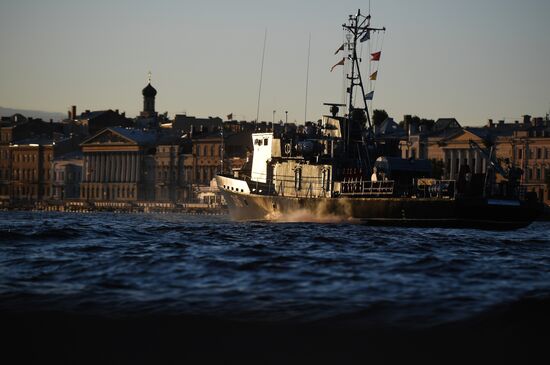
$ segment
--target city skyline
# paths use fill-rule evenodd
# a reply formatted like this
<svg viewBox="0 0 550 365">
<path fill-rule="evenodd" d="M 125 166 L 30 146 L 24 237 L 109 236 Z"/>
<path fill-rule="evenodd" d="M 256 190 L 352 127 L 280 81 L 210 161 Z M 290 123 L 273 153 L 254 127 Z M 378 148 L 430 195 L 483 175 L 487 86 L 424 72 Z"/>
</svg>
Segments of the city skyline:
<svg viewBox="0 0 550 365">
<path fill-rule="evenodd" d="M 224 117 L 232 112 L 235 119 L 255 120 L 264 32 L 267 28 L 267 40 L 259 120 L 277 120 L 285 120 L 285 111 L 289 111 L 288 121 L 303 122 L 304 114 L 308 40 L 311 33 L 311 51 L 309 74 L 308 120 L 316 120 L 327 111 L 322 102 L 342 102 L 342 70 L 328 71 L 340 59 L 333 53 L 343 41 L 341 26 L 349 15 L 360 8 L 366 14 L 369 2 L 354 1 L 333 2 L 250 2 L 242 0 L 229 3 L 210 1 L 200 3 L 163 1 L 153 7 L 149 3 L 120 1 L 113 4 L 101 1 L 92 4 L 61 1 L 0 3 L 0 37 L 4 58 L 0 73 L 0 103 L 3 107 L 64 112 L 73 104 L 81 110 L 121 109 L 131 116 L 138 115 L 141 105 L 141 89 L 147 84 L 148 71 L 152 71 L 152 83 L 158 91 L 157 110 L 161 113 Z M 550 3 L 534 0 L 519 3 L 510 1 L 453 2 L 427 0 L 412 6 L 406 1 L 371 1 L 373 24 L 387 27 L 373 107 L 387 110 L 393 118 L 401 119 L 404 114 L 413 114 L 428 118 L 455 117 L 464 125 L 482 125 L 488 118 L 514 120 L 525 114 L 545 116 L 550 106 L 550 73 L 545 62 L 550 54 L 550 42 L 545 35 L 545 16 L 550 13 Z"/>
</svg>

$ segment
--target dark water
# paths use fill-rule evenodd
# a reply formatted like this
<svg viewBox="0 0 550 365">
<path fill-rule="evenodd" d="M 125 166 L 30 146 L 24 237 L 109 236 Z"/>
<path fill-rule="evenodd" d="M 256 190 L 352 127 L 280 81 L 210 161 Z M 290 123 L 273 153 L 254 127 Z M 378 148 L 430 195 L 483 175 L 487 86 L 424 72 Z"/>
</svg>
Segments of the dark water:
<svg viewBox="0 0 550 365">
<path fill-rule="evenodd" d="M 205 318 L 214 321 L 254 324 L 324 325 L 349 331 L 401 329 L 407 331 L 454 326 L 495 317 L 499 327 L 510 317 L 529 316 L 540 307 L 550 308 L 550 222 L 537 222 L 525 229 L 509 232 L 489 232 L 477 230 L 386 228 L 344 223 L 236 223 L 223 216 L 85 214 L 0 212 L 0 310 L 10 316 L 23 316 L 46 311 L 71 316 L 94 316 L 98 318 Z M 530 317 L 534 324 L 539 319 Z"/>
</svg>

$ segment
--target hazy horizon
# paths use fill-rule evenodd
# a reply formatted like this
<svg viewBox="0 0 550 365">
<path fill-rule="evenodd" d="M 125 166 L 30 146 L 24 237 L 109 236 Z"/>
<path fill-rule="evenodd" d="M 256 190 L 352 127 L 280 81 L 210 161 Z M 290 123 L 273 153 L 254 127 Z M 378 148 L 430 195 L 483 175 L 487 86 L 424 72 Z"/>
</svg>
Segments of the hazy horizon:
<svg viewBox="0 0 550 365">
<path fill-rule="evenodd" d="M 3 57 L 0 73 L 0 105 L 7 108 L 66 113 L 71 104 L 80 110 L 118 109 L 133 117 L 142 109 L 141 89 L 146 85 L 148 72 L 152 71 L 152 84 L 157 90 L 156 108 L 159 113 L 168 112 L 170 116 L 180 113 L 202 117 L 233 115 L 235 119 L 255 120 L 264 30 L 268 32 L 263 78 L 260 120 L 271 120 L 274 109 L 276 120 L 285 120 L 284 110 L 289 110 L 289 121 L 303 122 L 308 42 L 311 33 L 311 50 L 307 120 L 316 120 L 328 111 L 322 102 L 342 102 L 342 68 L 328 71 L 342 56 L 333 53 L 343 42 L 342 23 L 360 8 L 367 14 L 369 1 L 282 1 L 276 2 L 237 0 L 231 2 L 217 1 L 114 1 L 79 2 L 60 0 L 10 2 L 0 0 L 0 41 Z M 456 117 L 462 125 L 482 125 L 489 118 L 512 121 L 524 114 L 543 117 L 550 109 L 550 40 L 548 36 L 550 1 L 482 0 L 478 1 L 424 0 L 413 3 L 403 0 L 371 1 L 373 24 L 389 28 L 384 40 L 373 108 L 385 110 L 398 121 L 406 113 L 428 118 Z M 365 49 L 362 58 L 369 59 Z"/>
</svg>

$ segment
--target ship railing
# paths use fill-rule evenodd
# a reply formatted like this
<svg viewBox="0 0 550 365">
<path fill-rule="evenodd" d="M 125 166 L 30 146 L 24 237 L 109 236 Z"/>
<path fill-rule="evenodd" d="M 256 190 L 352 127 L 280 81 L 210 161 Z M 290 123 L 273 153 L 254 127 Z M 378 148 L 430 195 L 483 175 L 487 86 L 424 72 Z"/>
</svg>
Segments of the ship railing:
<svg viewBox="0 0 550 365">
<path fill-rule="evenodd" d="M 381 181 L 374 181 L 352 180 L 345 180 L 340 183 L 341 188 L 340 195 L 365 195 L 370 196 L 389 195 L 393 195 L 395 182 L 393 180 Z"/>
<path fill-rule="evenodd" d="M 433 197 L 444 198 L 451 198 L 455 197 L 456 189 L 456 180 L 447 180 L 425 179 L 418 179 L 416 185 L 417 187 L 415 197 L 428 198 Z"/>
</svg>

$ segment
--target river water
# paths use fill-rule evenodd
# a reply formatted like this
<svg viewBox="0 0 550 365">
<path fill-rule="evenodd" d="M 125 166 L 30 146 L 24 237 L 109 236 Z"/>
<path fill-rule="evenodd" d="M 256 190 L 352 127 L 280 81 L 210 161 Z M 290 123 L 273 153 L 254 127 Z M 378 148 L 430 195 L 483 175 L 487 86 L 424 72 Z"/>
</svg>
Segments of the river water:
<svg viewBox="0 0 550 365">
<path fill-rule="evenodd" d="M 21 314 L 45 311 L 113 318 L 125 318 L 149 316 L 195 316 L 250 323 L 334 324 L 359 328 L 435 328 L 442 325 L 464 323 L 474 318 L 486 317 L 506 307 L 532 300 L 547 302 L 550 297 L 550 222 L 536 222 L 524 229 L 506 232 L 471 230 L 372 227 L 348 222 L 295 223 L 233 222 L 228 217 L 173 214 L 144 214 L 0 212 L 0 308 L 4 314 Z"/>
</svg>

